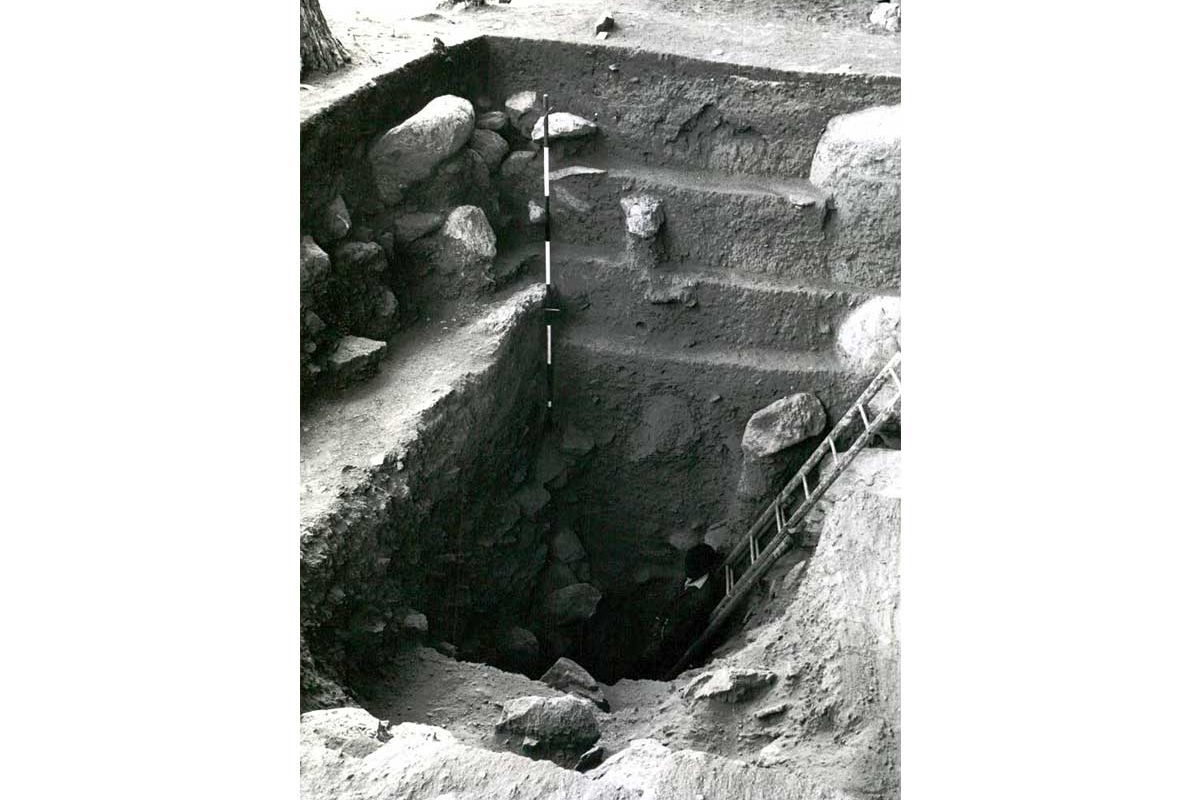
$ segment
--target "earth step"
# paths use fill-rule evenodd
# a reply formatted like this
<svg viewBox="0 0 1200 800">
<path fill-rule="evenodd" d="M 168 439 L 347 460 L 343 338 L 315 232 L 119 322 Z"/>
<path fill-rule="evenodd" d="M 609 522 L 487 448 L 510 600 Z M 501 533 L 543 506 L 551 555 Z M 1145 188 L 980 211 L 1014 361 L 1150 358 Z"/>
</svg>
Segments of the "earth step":
<svg viewBox="0 0 1200 800">
<path fill-rule="evenodd" d="M 561 324 L 570 325 L 577 321 L 607 324 L 615 333 L 642 334 L 669 333 L 688 346 L 741 348 L 762 347 L 784 350 L 831 350 L 841 321 L 854 308 L 873 295 L 855 290 L 799 286 L 767 276 L 756 276 L 702 269 L 689 265 L 647 272 L 633 266 L 623 253 L 575 246 L 558 246 L 553 249 L 554 278 L 566 311 Z M 541 271 L 541 255 L 537 254 L 531 271 Z"/>
<path fill-rule="evenodd" d="M 588 166 L 603 172 L 580 172 L 555 179 L 552 203 L 555 242 L 615 248 L 625 247 L 626 233 L 620 199 L 627 195 L 644 194 L 660 199 L 666 222 L 658 236 L 664 264 L 694 263 L 705 268 L 781 277 L 801 281 L 827 283 L 826 194 L 805 179 L 736 175 L 713 172 L 598 162 L 556 166 Z"/>
</svg>

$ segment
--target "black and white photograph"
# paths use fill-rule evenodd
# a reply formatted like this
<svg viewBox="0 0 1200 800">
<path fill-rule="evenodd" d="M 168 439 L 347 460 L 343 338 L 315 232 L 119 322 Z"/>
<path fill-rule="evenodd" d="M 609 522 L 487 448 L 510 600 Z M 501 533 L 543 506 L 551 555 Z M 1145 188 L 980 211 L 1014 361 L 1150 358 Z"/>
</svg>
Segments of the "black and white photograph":
<svg viewBox="0 0 1200 800">
<path fill-rule="evenodd" d="M 392 4 L 368 0 L 302 0 L 300 321 L 301 325 L 301 798 L 497 798 L 899 798 L 899 554 L 901 513 L 900 4 L 861 1 L 567 3 L 556 0 Z"/>
</svg>

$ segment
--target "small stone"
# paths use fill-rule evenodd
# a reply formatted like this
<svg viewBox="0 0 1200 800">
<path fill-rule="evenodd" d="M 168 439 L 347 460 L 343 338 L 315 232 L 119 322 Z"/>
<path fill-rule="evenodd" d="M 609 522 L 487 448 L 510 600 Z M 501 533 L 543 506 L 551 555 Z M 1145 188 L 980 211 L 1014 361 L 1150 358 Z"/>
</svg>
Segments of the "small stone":
<svg viewBox="0 0 1200 800">
<path fill-rule="evenodd" d="M 576 695 L 592 702 L 601 709 L 607 711 L 610 706 L 599 683 L 580 665 L 566 657 L 561 657 L 538 679 L 543 683 L 562 692 Z"/>
<path fill-rule="evenodd" d="M 603 762 L 605 750 L 602 746 L 595 746 L 590 749 L 581 755 L 574 768 L 579 772 L 585 772 L 599 765 Z"/>
<path fill-rule="evenodd" d="M 556 560 L 563 563 L 569 564 L 586 558 L 587 554 L 576 534 L 569 528 L 563 528 L 552 538 L 551 548 Z"/>
<path fill-rule="evenodd" d="M 594 615 L 602 594 L 599 589 L 588 583 L 577 583 L 558 590 L 550 595 L 547 610 L 554 624 L 561 625 L 586 621 Z"/>
<path fill-rule="evenodd" d="M 900 31 L 901 19 L 900 2 L 878 2 L 869 15 L 869 23 L 873 26 L 880 28 L 886 31 L 895 33 Z"/>
<path fill-rule="evenodd" d="M 722 396 L 719 394 L 715 394 L 709 397 L 709 402 L 713 404 L 720 402 L 722 400 Z"/>
<path fill-rule="evenodd" d="M 505 630 L 498 643 L 498 651 L 502 665 L 517 672 L 526 672 L 535 668 L 541 657 L 540 644 L 535 634 L 521 626 L 511 626 Z"/>
<path fill-rule="evenodd" d="M 514 699 L 504 703 L 500 718 L 494 727 L 498 733 L 509 733 L 538 740 L 539 745 L 543 744 L 587 751 L 600 737 L 600 730 L 595 717 L 595 708 L 592 703 L 572 695 L 559 697 L 528 696 Z"/>
<path fill-rule="evenodd" d="M 496 132 L 489 130 L 477 128 L 474 132 L 469 146 L 482 157 L 489 170 L 493 170 L 500 166 L 509 150 L 507 142 Z"/>
<path fill-rule="evenodd" d="M 325 238 L 332 241 L 344 238 L 351 228 L 351 220 L 349 211 L 341 195 L 339 195 L 326 207 L 323 218 Z"/>
<path fill-rule="evenodd" d="M 597 32 L 595 36 L 598 40 L 606 40 L 609 36 L 609 32 L 605 31 Z"/>
<path fill-rule="evenodd" d="M 592 135 L 598 131 L 598 126 L 593 122 L 582 117 L 565 112 L 552 112 L 549 116 L 549 136 L 551 141 L 586 137 Z M 536 142 L 542 142 L 544 134 L 545 117 L 538 117 L 533 127 L 531 137 Z"/>
<path fill-rule="evenodd" d="M 425 212 L 419 212 L 398 217 L 393 224 L 393 231 L 397 239 L 404 244 L 410 243 L 426 235 L 440 227 L 445 219 L 445 215 L 439 213 Z"/>
<path fill-rule="evenodd" d="M 616 27 L 615 19 L 611 11 L 605 10 L 596 20 L 593 27 L 595 33 L 610 32 Z"/>
<path fill-rule="evenodd" d="M 505 102 L 505 109 L 510 123 L 522 136 L 529 137 L 533 123 L 537 115 L 536 109 L 539 99 L 537 93 L 531 90 L 513 94 Z"/>
<path fill-rule="evenodd" d="M 449 642 L 441 641 L 434 646 L 434 649 L 446 656 L 450 658 L 457 658 L 457 647 Z"/>
<path fill-rule="evenodd" d="M 651 239 L 657 234 L 664 221 L 664 215 L 661 199 L 648 195 L 641 194 L 622 197 L 620 202 L 624 217 L 626 230 L 629 234 L 644 239 Z"/>
<path fill-rule="evenodd" d="M 528 207 L 529 222 L 532 224 L 541 224 L 545 219 L 545 211 L 543 203 L 539 203 L 533 200 L 528 200 Z"/>
<path fill-rule="evenodd" d="M 305 236 L 301 238 L 300 255 L 300 286 L 302 295 L 308 294 L 315 296 L 320 295 L 329 276 L 331 264 L 328 254 L 317 245 L 312 236 Z"/>
<path fill-rule="evenodd" d="M 509 124 L 509 119 L 506 113 L 502 111 L 490 111 L 477 117 L 476 122 L 476 128 L 497 132 L 501 131 Z"/>
<path fill-rule="evenodd" d="M 758 710 L 753 713 L 754 718 L 761 720 L 781 714 L 788 710 L 790 704 L 783 702 L 766 707 Z"/>
<path fill-rule="evenodd" d="M 761 690 L 775 682 L 776 678 L 775 673 L 765 670 L 725 667 L 705 672 L 693 679 L 682 691 L 685 697 L 695 700 L 702 699 L 727 703 L 737 703 L 745 701 L 758 694 Z"/>
<path fill-rule="evenodd" d="M 422 613 L 415 611 L 409 611 L 404 617 L 401 626 L 402 631 L 408 635 L 423 639 L 428 632 L 428 621 L 426 616 Z"/>
</svg>

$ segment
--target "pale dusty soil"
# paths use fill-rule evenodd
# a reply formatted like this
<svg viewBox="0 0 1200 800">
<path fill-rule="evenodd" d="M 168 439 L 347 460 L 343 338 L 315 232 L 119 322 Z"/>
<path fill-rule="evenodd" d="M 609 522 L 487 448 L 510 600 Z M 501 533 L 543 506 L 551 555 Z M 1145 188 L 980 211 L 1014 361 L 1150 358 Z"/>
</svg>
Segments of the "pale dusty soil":
<svg viewBox="0 0 1200 800">
<path fill-rule="evenodd" d="M 302 118 L 370 79 L 431 50 L 435 36 L 449 45 L 483 34 L 552 39 L 653 50 L 723 62 L 798 71 L 829 72 L 846 71 L 898 75 L 900 68 L 900 35 L 868 31 L 867 16 L 875 0 L 615 0 L 606 3 L 589 0 L 514 0 L 506 6 L 493 2 L 484 8 L 454 11 L 437 10 L 437 0 L 322 0 L 322 6 L 333 31 L 352 52 L 355 64 L 330 76 L 311 78 L 300 96 Z M 618 26 L 605 43 L 594 39 L 591 22 L 606 8 L 612 11 Z"/>
</svg>

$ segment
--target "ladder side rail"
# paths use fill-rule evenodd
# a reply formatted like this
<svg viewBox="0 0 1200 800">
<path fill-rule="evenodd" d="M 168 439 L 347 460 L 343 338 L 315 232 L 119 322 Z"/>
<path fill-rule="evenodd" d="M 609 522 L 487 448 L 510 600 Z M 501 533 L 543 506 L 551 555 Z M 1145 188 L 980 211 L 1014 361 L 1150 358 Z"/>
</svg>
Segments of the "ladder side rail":
<svg viewBox="0 0 1200 800">
<path fill-rule="evenodd" d="M 839 436 L 857 419 L 857 409 L 862 405 L 868 403 L 890 378 L 890 371 L 899 364 L 901 353 L 897 352 L 851 405 L 835 426 L 798 470 L 767 508 L 763 511 L 747 533 L 727 556 L 725 563 L 732 564 L 742 556 L 748 547 L 749 536 L 756 535 L 772 521 L 775 502 L 785 504 L 802 484 L 806 475 L 819 464 L 829 446 L 831 440 Z"/>
<path fill-rule="evenodd" d="M 792 525 L 802 518 L 830 487 L 840 474 L 845 470 L 876 432 L 893 417 L 895 404 L 899 397 L 898 393 L 889 405 L 855 441 L 835 467 L 821 481 L 809 497 L 789 520 L 784 531 L 771 546 L 766 555 L 761 555 L 748 571 L 738 578 L 732 593 L 728 594 L 714 610 L 709 623 L 701 635 L 688 649 L 672 669 L 672 675 L 676 674 L 700 651 L 753 588 L 757 581 L 792 545 Z"/>
</svg>

